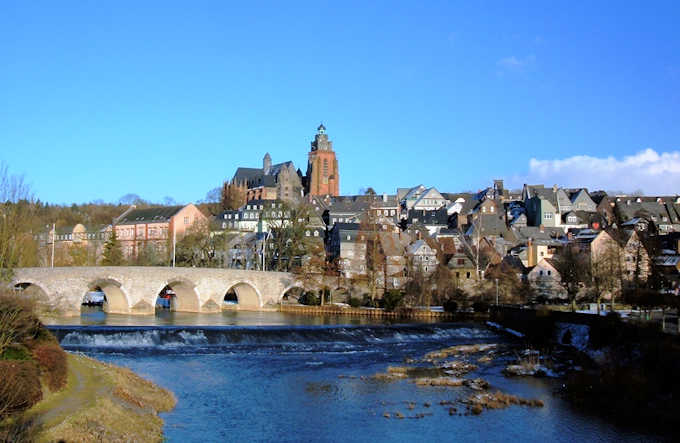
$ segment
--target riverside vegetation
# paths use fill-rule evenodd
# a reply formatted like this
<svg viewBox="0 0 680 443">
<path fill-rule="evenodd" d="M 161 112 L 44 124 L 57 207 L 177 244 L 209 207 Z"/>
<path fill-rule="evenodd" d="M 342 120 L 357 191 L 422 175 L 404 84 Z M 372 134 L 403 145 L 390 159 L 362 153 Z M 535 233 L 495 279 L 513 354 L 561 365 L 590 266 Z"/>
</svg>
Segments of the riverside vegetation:
<svg viewBox="0 0 680 443">
<path fill-rule="evenodd" d="M 163 422 L 156 413 L 171 410 L 176 402 L 173 394 L 136 375 L 130 370 L 99 362 L 81 355 L 67 354 L 35 315 L 30 301 L 8 293 L 0 293 L 0 372 L 2 379 L 0 386 L 0 441 L 93 441 L 162 441 Z"/>
</svg>

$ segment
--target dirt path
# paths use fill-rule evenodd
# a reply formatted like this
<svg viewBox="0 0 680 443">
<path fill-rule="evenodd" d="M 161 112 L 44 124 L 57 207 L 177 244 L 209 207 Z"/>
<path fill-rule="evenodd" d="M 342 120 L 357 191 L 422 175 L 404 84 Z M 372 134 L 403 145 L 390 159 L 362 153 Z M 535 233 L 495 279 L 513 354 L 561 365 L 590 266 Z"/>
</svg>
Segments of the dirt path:
<svg viewBox="0 0 680 443">
<path fill-rule="evenodd" d="M 60 392 L 54 394 L 50 394 L 34 408 L 29 412 L 35 415 L 37 420 L 40 424 L 49 426 L 60 421 L 65 417 L 71 415 L 89 405 L 93 404 L 99 396 L 105 394 L 108 388 L 101 383 L 101 377 L 88 366 L 87 361 L 74 354 L 68 354 L 69 374 L 67 388 Z"/>
</svg>

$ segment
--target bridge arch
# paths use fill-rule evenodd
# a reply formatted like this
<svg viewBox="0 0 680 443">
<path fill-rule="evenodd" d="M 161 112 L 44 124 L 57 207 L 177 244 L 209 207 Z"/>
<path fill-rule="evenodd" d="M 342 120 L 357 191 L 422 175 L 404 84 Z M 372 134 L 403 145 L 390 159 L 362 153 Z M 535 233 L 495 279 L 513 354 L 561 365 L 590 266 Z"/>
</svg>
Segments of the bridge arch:
<svg viewBox="0 0 680 443">
<path fill-rule="evenodd" d="M 200 298 L 196 284 L 189 280 L 181 277 L 167 280 L 159 287 L 155 293 L 157 298 L 165 288 L 170 288 L 176 294 L 170 304 L 170 309 L 174 311 L 185 312 L 200 312 Z"/>
<path fill-rule="evenodd" d="M 126 291 L 123 287 L 122 283 L 112 278 L 99 278 L 89 282 L 84 292 L 95 290 L 98 288 L 105 294 L 106 299 L 102 307 L 103 311 L 108 313 L 125 314 L 130 313 L 130 302 L 129 297 Z M 80 303 L 85 297 L 85 292 L 81 298 Z"/>
<path fill-rule="evenodd" d="M 282 291 L 277 300 L 278 303 L 283 303 L 284 301 L 284 297 L 286 297 L 289 291 L 290 291 L 294 289 L 299 289 L 301 293 L 304 291 L 304 287 L 302 283 L 298 282 L 296 282 L 288 286 Z"/>
<path fill-rule="evenodd" d="M 249 309 L 259 308 L 263 306 L 261 293 L 260 293 L 255 284 L 247 280 L 240 280 L 229 284 L 224 296 L 224 302 L 234 301 L 232 296 L 235 295 L 235 303 L 240 308 L 251 308 Z"/>
<path fill-rule="evenodd" d="M 33 280 L 25 280 L 17 281 L 13 282 L 13 288 L 16 292 L 20 292 L 22 296 L 28 297 L 37 302 L 47 302 L 48 298 L 48 292 L 42 284 Z"/>
</svg>

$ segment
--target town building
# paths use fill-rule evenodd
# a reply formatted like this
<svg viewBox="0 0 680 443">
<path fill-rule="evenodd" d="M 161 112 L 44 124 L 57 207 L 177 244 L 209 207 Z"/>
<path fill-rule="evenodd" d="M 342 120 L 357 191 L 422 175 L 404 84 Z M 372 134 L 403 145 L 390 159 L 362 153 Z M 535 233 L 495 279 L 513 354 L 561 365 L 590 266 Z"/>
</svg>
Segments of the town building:
<svg viewBox="0 0 680 443">
<path fill-rule="evenodd" d="M 189 204 L 185 206 L 138 208 L 132 206 L 114 221 L 113 228 L 121 245 L 123 254 L 126 259 L 135 259 L 145 250 L 158 256 L 163 256 L 169 252 L 170 242 L 174 239 L 181 239 L 185 232 L 196 223 L 207 222 L 207 219 L 195 205 Z"/>
</svg>

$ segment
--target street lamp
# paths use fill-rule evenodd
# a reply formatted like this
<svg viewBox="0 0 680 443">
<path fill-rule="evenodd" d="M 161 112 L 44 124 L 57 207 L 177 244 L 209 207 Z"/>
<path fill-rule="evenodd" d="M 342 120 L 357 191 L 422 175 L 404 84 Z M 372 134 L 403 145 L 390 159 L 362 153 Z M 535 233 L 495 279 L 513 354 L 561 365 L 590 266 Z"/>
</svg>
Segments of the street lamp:
<svg viewBox="0 0 680 443">
<path fill-rule="evenodd" d="M 263 245 L 261 253 L 262 266 L 261 267 L 263 272 L 266 271 L 266 264 L 265 260 L 266 246 L 267 239 L 269 238 L 270 232 L 266 232 L 266 234 L 264 238 Z"/>
</svg>

